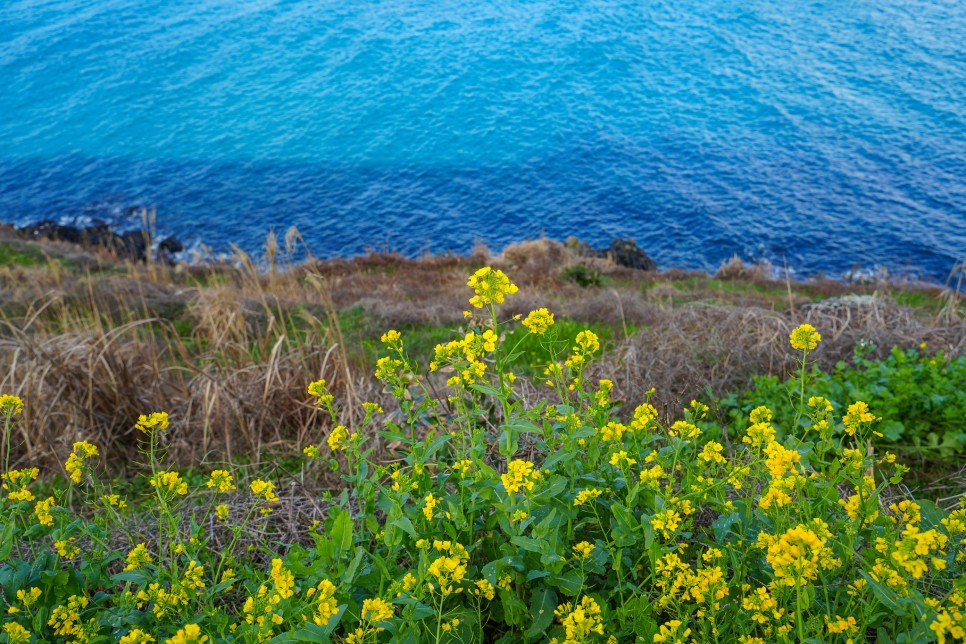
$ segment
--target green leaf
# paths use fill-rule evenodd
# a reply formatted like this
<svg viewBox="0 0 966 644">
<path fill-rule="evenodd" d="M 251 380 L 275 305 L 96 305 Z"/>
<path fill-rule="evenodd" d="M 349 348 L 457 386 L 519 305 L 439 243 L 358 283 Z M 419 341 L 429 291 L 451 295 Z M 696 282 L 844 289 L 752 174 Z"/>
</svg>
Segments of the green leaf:
<svg viewBox="0 0 966 644">
<path fill-rule="evenodd" d="M 574 570 L 558 575 L 550 575 L 546 578 L 547 583 L 560 589 L 566 595 L 573 597 L 579 593 L 582 587 L 582 579 L 579 571 Z"/>
<path fill-rule="evenodd" d="M 354 528 L 351 516 L 348 511 L 339 509 L 335 518 L 329 531 L 329 535 L 333 541 L 336 548 L 342 552 L 346 552 L 351 548 L 353 541 L 353 530 Z"/>
<path fill-rule="evenodd" d="M 900 617 L 905 615 L 906 611 L 905 607 L 899 604 L 894 593 L 871 577 L 868 573 L 863 570 L 858 571 L 866 580 L 868 584 L 872 589 L 874 594 L 879 601 L 893 614 Z"/>
<path fill-rule="evenodd" d="M 532 594 L 530 613 L 531 626 L 525 632 L 525 637 L 534 638 L 544 634 L 553 621 L 554 613 L 557 596 L 554 590 L 545 586 L 541 586 Z"/>
<path fill-rule="evenodd" d="M 9 556 L 13 548 L 16 525 L 14 521 L 9 521 L 4 525 L 2 533 L 0 533 L 0 561 L 6 560 Z"/>
</svg>

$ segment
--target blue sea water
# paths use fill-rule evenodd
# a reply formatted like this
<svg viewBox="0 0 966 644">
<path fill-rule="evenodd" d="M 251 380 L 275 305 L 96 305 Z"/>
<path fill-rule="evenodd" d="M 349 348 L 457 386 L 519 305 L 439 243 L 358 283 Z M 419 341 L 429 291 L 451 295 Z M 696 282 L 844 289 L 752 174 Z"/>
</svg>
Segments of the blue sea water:
<svg viewBox="0 0 966 644">
<path fill-rule="evenodd" d="M 256 252 L 269 231 L 297 226 L 317 256 L 346 255 L 387 247 L 407 253 L 468 250 L 477 238 L 494 248 L 529 236 L 578 237 L 601 245 L 618 236 L 634 238 L 664 266 L 713 268 L 732 254 L 786 264 L 801 274 L 842 271 L 857 262 L 940 279 L 966 254 L 966 15 L 962 0 L 497 0 L 486 2 L 429 0 L 4 0 L 0 5 L 0 220 L 23 224 L 42 219 L 73 221 L 100 218 L 127 226 L 140 223 L 129 207 L 156 207 L 160 230 L 222 250 L 231 242 Z"/>
</svg>

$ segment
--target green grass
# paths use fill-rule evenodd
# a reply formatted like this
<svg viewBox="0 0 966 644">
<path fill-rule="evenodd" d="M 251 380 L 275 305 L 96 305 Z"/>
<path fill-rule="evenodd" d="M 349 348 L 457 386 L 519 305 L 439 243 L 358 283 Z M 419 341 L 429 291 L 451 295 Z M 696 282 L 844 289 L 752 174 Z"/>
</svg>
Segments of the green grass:
<svg viewBox="0 0 966 644">
<path fill-rule="evenodd" d="M 46 260 L 43 254 L 34 247 L 20 243 L 0 242 L 0 267 L 9 266 L 14 266 L 29 267 L 43 264 Z"/>
</svg>

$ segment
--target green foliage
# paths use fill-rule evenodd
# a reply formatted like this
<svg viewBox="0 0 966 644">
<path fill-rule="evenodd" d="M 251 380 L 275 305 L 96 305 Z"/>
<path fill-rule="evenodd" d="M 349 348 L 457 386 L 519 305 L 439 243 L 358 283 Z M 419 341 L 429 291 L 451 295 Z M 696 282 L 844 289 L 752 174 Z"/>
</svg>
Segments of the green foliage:
<svg viewBox="0 0 966 644">
<path fill-rule="evenodd" d="M 0 242 L 0 267 L 13 265 L 26 267 L 39 265 L 44 262 L 44 258 L 42 254 L 34 248 L 21 244 L 17 244 Z"/>
<path fill-rule="evenodd" d="M 862 400 L 882 419 L 878 429 L 883 435 L 880 442 L 902 452 L 945 457 L 960 456 L 966 446 L 966 356 L 948 357 L 941 352 L 929 353 L 924 346 L 918 350 L 895 347 L 885 359 L 869 358 L 874 346 L 861 344 L 856 347 L 851 365 L 841 360 L 830 374 L 815 367 L 806 374 L 808 388 L 812 395 L 825 396 L 842 415 L 851 401 Z M 732 395 L 721 400 L 721 407 L 734 421 L 741 421 L 755 406 L 764 405 L 771 407 L 779 418 L 790 420 L 794 418 L 798 403 L 796 398 L 801 385 L 800 376 L 792 376 L 783 382 L 774 376 L 754 377 L 754 387 L 740 396 Z M 795 433 L 796 429 L 787 423 L 778 423 L 779 430 L 785 434 Z M 797 430 L 804 429 L 804 418 Z"/>
<path fill-rule="evenodd" d="M 565 279 L 582 287 L 599 287 L 602 283 L 602 277 L 600 272 L 590 267 L 583 263 L 577 263 L 566 267 L 562 274 Z"/>
</svg>

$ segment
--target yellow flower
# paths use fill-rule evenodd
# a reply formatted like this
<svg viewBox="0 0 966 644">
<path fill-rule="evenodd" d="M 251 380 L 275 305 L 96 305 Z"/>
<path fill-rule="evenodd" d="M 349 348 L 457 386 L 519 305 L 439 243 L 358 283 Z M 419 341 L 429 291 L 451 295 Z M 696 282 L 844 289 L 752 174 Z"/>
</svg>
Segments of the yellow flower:
<svg viewBox="0 0 966 644">
<path fill-rule="evenodd" d="M 379 598 L 373 599 L 364 599 L 360 617 L 373 623 L 376 623 L 392 619 L 394 611 L 392 605 L 388 602 Z"/>
<path fill-rule="evenodd" d="M 20 589 L 16 592 L 16 596 L 23 606 L 28 609 L 32 607 L 42 595 L 41 589 L 37 587 L 34 587 L 29 590 Z"/>
<path fill-rule="evenodd" d="M 156 488 L 161 491 L 165 491 L 183 496 L 187 494 L 188 490 L 187 483 L 183 480 L 178 472 L 162 470 L 150 479 L 151 486 Z"/>
<path fill-rule="evenodd" d="M 861 401 L 857 401 L 848 407 L 847 414 L 842 418 L 846 433 L 853 437 L 856 434 L 857 430 L 861 429 L 862 425 L 879 419 L 870 412 L 867 404 Z"/>
<path fill-rule="evenodd" d="M 599 338 L 595 333 L 589 330 L 585 330 L 578 333 L 575 339 L 575 344 L 581 354 L 591 354 L 596 352 L 600 349 Z"/>
<path fill-rule="evenodd" d="M 53 627 L 54 635 L 65 636 L 71 636 L 86 642 L 86 629 L 81 622 L 80 612 L 88 606 L 88 599 L 83 596 L 70 595 L 66 604 L 59 605 L 54 608 L 48 621 L 48 625 Z M 98 622 L 94 621 L 95 627 Z"/>
<path fill-rule="evenodd" d="M 574 506 L 577 507 L 589 503 L 598 498 L 602 495 L 602 490 L 594 488 L 588 488 L 578 493 L 574 501 Z"/>
<path fill-rule="evenodd" d="M 485 579 L 480 579 L 475 582 L 475 587 L 474 592 L 477 596 L 482 597 L 488 600 L 493 600 L 495 596 L 495 587 Z"/>
<path fill-rule="evenodd" d="M 709 441 L 704 447 L 702 451 L 698 456 L 698 459 L 707 463 L 717 463 L 722 464 L 726 462 L 726 458 L 722 455 L 723 447 L 721 444 L 714 441 Z"/>
<path fill-rule="evenodd" d="M 581 541 L 572 547 L 574 555 L 579 558 L 584 559 L 590 557 L 596 546 L 586 541 Z"/>
<path fill-rule="evenodd" d="M 220 504 L 216 506 L 215 511 L 216 516 L 218 519 L 223 521 L 227 519 L 229 515 L 229 506 L 226 504 Z"/>
<path fill-rule="evenodd" d="M 316 397 L 316 405 L 328 407 L 332 404 L 334 398 L 327 388 L 325 379 L 320 379 L 309 384 L 307 390 L 308 394 Z"/>
<path fill-rule="evenodd" d="M 136 570 L 151 564 L 153 560 L 147 548 L 145 543 L 139 543 L 130 551 L 126 558 L 127 564 L 123 571 Z"/>
<path fill-rule="evenodd" d="M 332 431 L 327 439 L 327 443 L 329 446 L 331 451 L 335 452 L 339 450 L 344 450 L 348 447 L 345 445 L 348 434 L 346 427 L 342 425 L 337 425 Z"/>
<path fill-rule="evenodd" d="M 277 502 L 281 499 L 274 493 L 274 483 L 268 480 L 256 479 L 250 483 L 250 489 L 255 496 L 262 497 L 266 502 L 271 503 Z"/>
<path fill-rule="evenodd" d="M 634 412 L 633 417 L 629 425 L 632 431 L 641 431 L 647 427 L 658 418 L 658 414 L 657 409 L 649 403 L 644 403 L 636 408 Z"/>
<path fill-rule="evenodd" d="M 124 636 L 119 640 L 119 644 L 152 644 L 156 641 L 151 635 L 137 628 L 131 630 L 128 634 Z"/>
<path fill-rule="evenodd" d="M 673 437 L 679 437 L 687 439 L 697 438 L 701 433 L 700 428 L 693 424 L 685 421 L 681 420 L 674 422 L 668 431 L 669 435 Z"/>
<path fill-rule="evenodd" d="M 90 443 L 85 441 L 73 443 L 73 449 L 65 464 L 65 469 L 68 473 L 71 480 L 76 484 L 81 484 L 86 460 L 98 456 L 99 454 L 97 447 Z"/>
<path fill-rule="evenodd" d="M 169 418 L 167 412 L 155 412 L 148 415 L 140 415 L 135 428 L 146 434 L 150 434 L 153 431 L 163 431 L 169 428 Z"/>
<path fill-rule="evenodd" d="M 558 606 L 555 612 L 559 622 L 563 626 L 566 636 L 566 642 L 580 642 L 589 641 L 593 634 L 603 635 L 604 631 L 600 607 L 592 597 L 584 595 L 579 603 L 575 605 L 568 602 Z"/>
<path fill-rule="evenodd" d="M 80 553 L 80 549 L 76 546 L 74 538 L 72 537 L 66 539 L 54 541 L 54 547 L 60 556 L 66 560 L 70 560 L 76 558 Z"/>
<path fill-rule="evenodd" d="M 621 450 L 611 455 L 609 462 L 612 465 L 616 467 L 629 467 L 636 464 L 636 460 L 629 457 L 628 452 L 624 450 Z"/>
<path fill-rule="evenodd" d="M 18 490 L 10 492 L 7 497 L 12 501 L 17 502 L 32 502 L 35 498 L 31 491 L 27 488 L 23 488 Z"/>
<path fill-rule="evenodd" d="M 655 531 L 661 531 L 665 539 L 670 539 L 673 534 L 681 524 L 681 515 L 673 509 L 668 509 L 657 513 L 651 518 L 651 524 Z"/>
<path fill-rule="evenodd" d="M 654 635 L 653 642 L 657 643 L 676 644 L 684 644 L 690 641 L 689 637 L 691 633 L 691 629 L 687 628 L 682 629 L 682 622 L 679 620 L 672 620 L 660 626 L 658 633 Z"/>
<path fill-rule="evenodd" d="M 324 578 L 316 587 L 313 594 L 317 603 L 312 619 L 315 624 L 319 626 L 326 626 L 332 617 L 338 613 L 338 603 L 335 597 L 337 587 L 330 581 Z"/>
<path fill-rule="evenodd" d="M 442 501 L 431 493 L 424 498 L 425 505 L 422 511 L 427 521 L 431 521 L 433 519 L 435 506 L 436 508 Z"/>
<path fill-rule="evenodd" d="M 804 524 L 789 529 L 779 537 L 773 537 L 764 533 L 759 533 L 759 544 L 767 547 L 766 559 L 774 571 L 777 585 L 794 586 L 802 586 L 816 579 L 820 568 L 831 569 L 834 564 L 831 549 L 827 546 L 824 538 Z M 820 531 L 827 533 L 827 528 L 819 519 L 816 526 Z"/>
<path fill-rule="evenodd" d="M 839 634 L 843 633 L 854 634 L 858 632 L 858 624 L 854 616 L 842 617 L 836 614 L 834 618 L 830 618 L 829 616 L 825 616 L 825 620 L 829 634 Z"/>
<path fill-rule="evenodd" d="M 627 429 L 626 426 L 618 422 L 609 422 L 604 427 L 599 430 L 602 439 L 606 441 L 621 441 L 624 433 Z"/>
<path fill-rule="evenodd" d="M 400 343 L 401 339 L 401 335 L 399 331 L 395 330 L 389 330 L 381 336 L 380 341 L 385 344 L 391 346 Z"/>
<path fill-rule="evenodd" d="M 475 272 L 468 280 L 467 284 L 476 294 L 468 301 L 474 308 L 482 308 L 486 305 L 493 304 L 503 304 L 506 295 L 517 293 L 518 289 L 501 270 L 484 267 Z"/>
<path fill-rule="evenodd" d="M 533 463 L 525 460 L 513 460 L 508 463 L 507 472 L 501 476 L 501 480 L 505 489 L 508 494 L 513 494 L 522 489 L 525 492 L 532 491 L 536 482 L 541 476 L 540 470 L 536 469 Z"/>
<path fill-rule="evenodd" d="M 654 489 L 658 488 L 660 484 L 660 480 L 666 476 L 666 472 L 661 465 L 655 465 L 648 469 L 641 471 L 639 477 L 640 483 Z"/>
<path fill-rule="evenodd" d="M 199 624 L 188 624 L 182 629 L 178 630 L 175 636 L 166 640 L 164 644 L 202 644 L 208 641 L 208 637 L 202 634 Z"/>
<path fill-rule="evenodd" d="M 106 494 L 101 496 L 101 501 L 107 506 L 116 508 L 120 510 L 127 508 L 127 503 L 117 494 Z"/>
<path fill-rule="evenodd" d="M 554 316 L 545 308 L 541 308 L 530 312 L 528 316 L 521 322 L 533 335 L 543 335 L 554 323 Z"/>
<path fill-rule="evenodd" d="M 209 479 L 205 485 L 209 488 L 214 489 L 219 492 L 228 492 L 236 489 L 231 473 L 225 470 L 214 470 L 211 474 Z"/>
<path fill-rule="evenodd" d="M 31 639 L 31 632 L 16 622 L 8 622 L 3 626 L 4 631 L 7 635 L 9 644 L 25 644 Z"/>
<path fill-rule="evenodd" d="M 813 351 L 821 340 L 821 336 L 811 324 L 802 324 L 791 332 L 790 337 L 791 346 L 795 349 L 801 351 Z"/>
<path fill-rule="evenodd" d="M 319 456 L 319 449 L 316 445 L 311 445 L 303 449 L 303 453 L 311 459 L 317 459 Z"/>
<path fill-rule="evenodd" d="M 2 394 L 0 397 L 0 412 L 7 417 L 20 414 L 23 414 L 24 404 L 20 397 L 8 394 Z"/>
<path fill-rule="evenodd" d="M 34 480 L 39 476 L 39 468 L 27 468 L 19 470 L 11 470 L 4 474 L 0 475 L 0 480 L 4 481 L 1 489 L 9 489 L 8 485 L 21 486 L 25 486 Z"/>
</svg>

